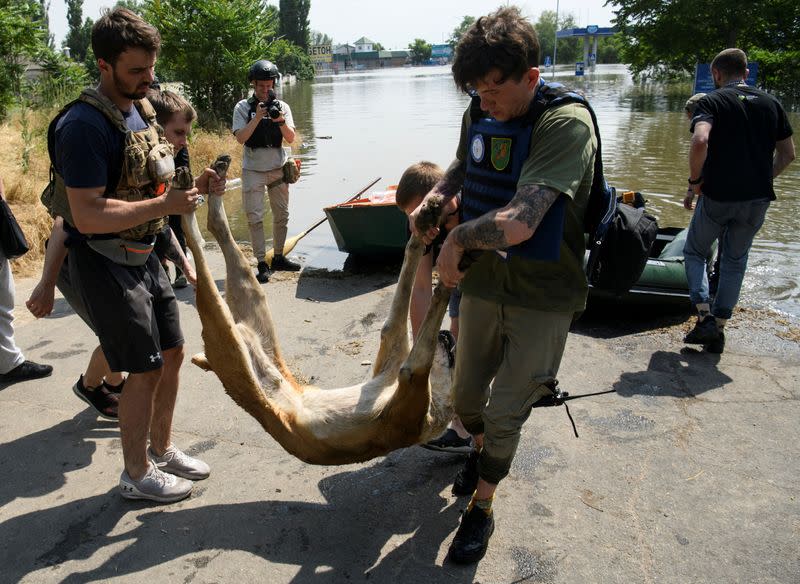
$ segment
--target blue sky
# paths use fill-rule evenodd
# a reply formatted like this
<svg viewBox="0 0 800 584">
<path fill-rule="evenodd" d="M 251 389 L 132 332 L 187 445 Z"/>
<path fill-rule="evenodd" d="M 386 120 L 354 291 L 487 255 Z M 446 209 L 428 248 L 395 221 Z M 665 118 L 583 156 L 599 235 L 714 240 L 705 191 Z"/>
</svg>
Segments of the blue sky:
<svg viewBox="0 0 800 584">
<path fill-rule="evenodd" d="M 387 49 L 403 49 L 416 38 L 422 38 L 431 43 L 442 43 L 460 23 L 465 15 L 479 16 L 487 13 L 506 3 L 501 1 L 473 0 L 312 0 L 309 15 L 312 29 L 328 34 L 337 44 L 354 41 L 363 36 L 380 43 Z M 612 8 L 603 6 L 605 0 L 558 0 L 560 13 L 572 13 L 579 25 L 594 24 L 607 27 L 613 17 Z M 51 0 L 50 13 L 50 25 L 58 47 L 67 32 L 66 7 L 64 0 Z M 557 0 L 540 0 L 535 2 L 515 1 L 526 16 L 535 21 L 543 10 L 556 10 Z M 84 17 L 98 18 L 103 8 L 113 6 L 116 0 L 84 0 L 83 9 Z M 268 0 L 270 4 L 278 5 L 277 0 Z"/>
</svg>

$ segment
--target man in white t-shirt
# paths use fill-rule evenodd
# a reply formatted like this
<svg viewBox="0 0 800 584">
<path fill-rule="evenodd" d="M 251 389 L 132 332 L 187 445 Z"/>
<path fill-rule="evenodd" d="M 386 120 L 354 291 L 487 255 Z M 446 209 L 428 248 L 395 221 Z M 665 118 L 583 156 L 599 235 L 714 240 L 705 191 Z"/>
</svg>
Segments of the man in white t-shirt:
<svg viewBox="0 0 800 584">
<path fill-rule="evenodd" d="M 257 60 L 250 68 L 248 78 L 254 89 L 253 96 L 236 104 L 233 115 L 232 130 L 238 142 L 244 145 L 242 168 L 242 200 L 248 222 L 254 254 L 258 262 L 257 280 L 263 283 L 268 282 L 270 270 L 298 271 L 301 266 L 284 257 L 283 250 L 287 232 L 289 213 L 289 185 L 283 181 L 283 166 L 288 158 L 288 149 L 283 149 L 283 141 L 291 145 L 295 138 L 295 130 L 291 110 L 288 104 L 275 97 L 274 86 L 279 76 L 278 68 L 269 60 Z M 273 218 L 273 242 L 274 256 L 270 267 L 265 261 L 266 249 L 263 225 L 264 201 L 265 190 L 267 191 Z"/>
</svg>

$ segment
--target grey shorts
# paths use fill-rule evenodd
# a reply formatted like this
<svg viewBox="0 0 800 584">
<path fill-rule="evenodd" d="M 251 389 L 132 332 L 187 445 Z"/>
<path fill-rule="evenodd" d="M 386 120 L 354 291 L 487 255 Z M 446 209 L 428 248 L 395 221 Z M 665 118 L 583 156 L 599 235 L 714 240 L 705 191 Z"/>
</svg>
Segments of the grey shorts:
<svg viewBox="0 0 800 584">
<path fill-rule="evenodd" d="M 145 265 L 135 267 L 116 264 L 90 248 L 84 241 L 69 247 L 69 280 L 85 305 L 87 315 L 96 333 L 112 371 L 123 371 L 138 373 L 159 369 L 163 364 L 162 352 L 182 345 L 184 341 L 180 325 L 178 305 L 170 284 L 155 253 L 151 253 Z"/>
</svg>

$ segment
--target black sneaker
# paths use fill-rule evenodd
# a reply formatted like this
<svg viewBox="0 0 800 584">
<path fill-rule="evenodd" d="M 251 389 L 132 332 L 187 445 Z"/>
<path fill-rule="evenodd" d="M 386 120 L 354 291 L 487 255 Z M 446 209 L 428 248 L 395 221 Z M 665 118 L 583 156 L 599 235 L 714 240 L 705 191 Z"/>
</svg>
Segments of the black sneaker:
<svg viewBox="0 0 800 584">
<path fill-rule="evenodd" d="M 301 265 L 295 262 L 291 261 L 284 256 L 277 253 L 273 258 L 271 265 L 271 271 L 289 271 L 293 272 L 301 270 Z"/>
<path fill-rule="evenodd" d="M 118 396 L 122 393 L 126 380 L 124 377 L 120 384 L 116 385 L 110 385 L 107 381 L 103 380 L 103 386 L 109 393 L 114 394 Z"/>
<path fill-rule="evenodd" d="M 97 415 L 105 419 L 114 420 L 118 420 L 118 397 L 114 394 L 110 393 L 103 385 L 91 389 L 84 386 L 83 381 L 83 374 L 73 387 L 73 392 L 83 401 L 90 405 L 96 411 Z"/>
<path fill-rule="evenodd" d="M 28 360 L 24 360 L 21 364 L 4 374 L 0 374 L 0 382 L 16 382 L 42 378 L 49 376 L 52 372 L 52 366 L 40 364 Z"/>
<path fill-rule="evenodd" d="M 477 562 L 485 555 L 490 537 L 494 529 L 493 511 L 488 514 L 477 506 L 473 506 L 471 510 L 462 515 L 461 522 L 449 549 L 448 558 L 453 562 L 461 564 L 469 564 Z"/>
<path fill-rule="evenodd" d="M 684 338 L 684 342 L 688 344 L 699 344 L 704 345 L 718 341 L 720 337 L 720 332 L 717 326 L 716 320 L 713 316 L 709 316 L 701 321 L 697 322 L 695 326 Z"/>
<path fill-rule="evenodd" d="M 709 353 L 716 354 L 722 354 L 724 350 L 725 344 L 725 336 L 723 331 L 719 331 L 719 338 L 715 341 L 713 341 L 704 345 L 704 349 Z"/>
<path fill-rule="evenodd" d="M 431 450 L 444 452 L 468 454 L 472 449 L 472 440 L 471 436 L 462 439 L 454 429 L 449 428 L 439 437 L 419 446 Z"/>
<path fill-rule="evenodd" d="M 458 472 L 452 488 L 452 493 L 457 496 L 472 495 L 477 487 L 479 477 L 478 474 L 478 460 L 480 455 L 479 451 L 473 449 L 470 453 L 463 467 Z"/>
<path fill-rule="evenodd" d="M 259 261 L 257 265 L 257 269 L 256 278 L 258 282 L 262 283 L 266 283 L 269 281 L 270 271 L 268 264 L 264 261 Z"/>
</svg>

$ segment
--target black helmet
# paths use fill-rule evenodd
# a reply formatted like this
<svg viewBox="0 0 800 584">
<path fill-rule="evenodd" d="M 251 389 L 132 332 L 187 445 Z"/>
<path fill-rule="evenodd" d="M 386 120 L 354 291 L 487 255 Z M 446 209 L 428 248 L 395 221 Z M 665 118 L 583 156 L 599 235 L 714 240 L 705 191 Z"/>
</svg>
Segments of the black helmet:
<svg viewBox="0 0 800 584">
<path fill-rule="evenodd" d="M 278 68 L 271 61 L 262 59 L 255 62 L 250 67 L 248 75 L 248 81 L 261 80 L 278 79 L 279 75 Z"/>
</svg>

